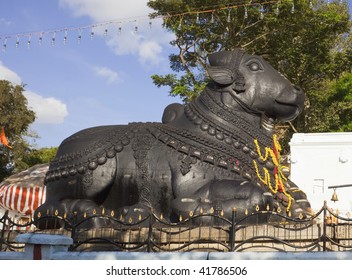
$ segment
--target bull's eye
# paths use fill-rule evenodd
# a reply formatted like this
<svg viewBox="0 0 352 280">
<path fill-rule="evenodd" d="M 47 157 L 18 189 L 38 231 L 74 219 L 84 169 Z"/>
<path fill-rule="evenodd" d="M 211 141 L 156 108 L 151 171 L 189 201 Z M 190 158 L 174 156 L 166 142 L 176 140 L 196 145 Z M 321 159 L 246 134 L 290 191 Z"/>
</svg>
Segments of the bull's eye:
<svg viewBox="0 0 352 280">
<path fill-rule="evenodd" d="M 257 71 L 262 70 L 262 68 L 260 64 L 256 62 L 250 62 L 248 65 L 248 66 L 251 71 Z"/>
</svg>

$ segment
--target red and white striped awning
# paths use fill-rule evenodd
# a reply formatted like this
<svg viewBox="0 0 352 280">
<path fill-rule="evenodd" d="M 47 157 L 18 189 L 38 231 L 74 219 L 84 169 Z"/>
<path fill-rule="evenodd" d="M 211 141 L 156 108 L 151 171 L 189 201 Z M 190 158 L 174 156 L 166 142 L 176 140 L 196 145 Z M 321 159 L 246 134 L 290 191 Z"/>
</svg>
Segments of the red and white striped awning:
<svg viewBox="0 0 352 280">
<path fill-rule="evenodd" d="M 32 215 L 37 207 L 38 207 L 45 202 L 46 194 L 46 189 L 44 183 L 44 177 L 48 169 L 48 164 L 43 164 L 39 165 L 36 165 L 27 170 L 21 172 L 17 174 L 11 176 L 4 181 L 0 183 L 0 208 L 14 212 L 18 213 L 18 215 Z"/>
</svg>

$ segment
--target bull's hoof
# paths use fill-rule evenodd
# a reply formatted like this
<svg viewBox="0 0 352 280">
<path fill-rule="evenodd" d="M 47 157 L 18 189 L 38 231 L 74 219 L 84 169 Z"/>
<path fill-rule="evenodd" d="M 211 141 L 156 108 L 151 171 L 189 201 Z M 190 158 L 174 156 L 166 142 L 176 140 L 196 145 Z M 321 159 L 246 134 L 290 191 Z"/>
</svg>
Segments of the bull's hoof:
<svg viewBox="0 0 352 280">
<path fill-rule="evenodd" d="M 148 206 L 139 203 L 131 206 L 126 206 L 119 209 L 117 213 L 120 221 L 126 224 L 138 224 L 142 223 L 148 219 L 152 213 L 151 210 Z"/>
<path fill-rule="evenodd" d="M 290 217 L 294 219 L 303 220 L 310 219 L 313 215 L 314 217 L 314 211 L 309 207 L 304 207 L 307 205 L 298 203 L 295 202 L 292 206 L 290 210 Z"/>
<path fill-rule="evenodd" d="M 37 228 L 42 229 L 58 229 L 64 227 L 65 224 L 64 219 L 65 208 L 59 203 L 44 203 L 44 204 L 37 208 L 34 215 L 34 224 Z"/>
<path fill-rule="evenodd" d="M 80 229 L 81 228 L 87 229 L 92 228 L 110 227 L 110 222 L 108 218 L 104 216 L 106 210 L 90 200 L 82 199 L 74 200 L 52 201 L 45 203 L 36 210 L 34 220 L 35 218 L 35 224 L 38 228 L 43 229 L 72 228 Z"/>
<path fill-rule="evenodd" d="M 179 218 L 181 222 L 183 219 L 187 219 L 194 216 L 201 215 L 210 214 L 214 214 L 215 210 L 216 209 L 221 211 L 221 207 L 222 206 L 218 205 L 214 207 L 214 205 L 211 201 L 207 199 L 203 199 L 195 197 L 187 197 L 185 198 L 181 198 L 175 199 L 172 203 L 173 212 L 177 214 L 180 218 Z"/>
<path fill-rule="evenodd" d="M 219 217 L 224 217 L 224 212 L 223 207 L 220 201 L 213 202 L 207 199 L 196 198 L 194 197 L 192 198 L 181 198 L 173 200 L 173 211 L 177 216 L 179 220 L 175 222 L 185 222 L 190 221 L 194 225 L 200 226 L 205 225 L 210 225 L 215 226 L 220 223 Z"/>
</svg>

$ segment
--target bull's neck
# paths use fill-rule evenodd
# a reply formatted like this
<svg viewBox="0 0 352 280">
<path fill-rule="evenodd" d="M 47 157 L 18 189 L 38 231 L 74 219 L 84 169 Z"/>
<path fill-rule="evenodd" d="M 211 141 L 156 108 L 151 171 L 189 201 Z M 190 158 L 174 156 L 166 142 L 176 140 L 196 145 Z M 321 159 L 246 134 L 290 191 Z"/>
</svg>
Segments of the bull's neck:
<svg viewBox="0 0 352 280">
<path fill-rule="evenodd" d="M 220 140 L 225 139 L 235 139 L 243 143 L 249 144 L 251 146 L 253 140 L 256 139 L 264 145 L 267 146 L 271 146 L 273 133 L 272 126 L 269 120 L 260 115 L 248 113 L 240 105 L 232 107 L 227 107 L 221 100 L 221 98 L 218 92 L 214 92 L 210 89 L 206 89 L 198 98 L 186 106 L 185 111 L 186 117 L 203 131 L 203 132 Z"/>
</svg>

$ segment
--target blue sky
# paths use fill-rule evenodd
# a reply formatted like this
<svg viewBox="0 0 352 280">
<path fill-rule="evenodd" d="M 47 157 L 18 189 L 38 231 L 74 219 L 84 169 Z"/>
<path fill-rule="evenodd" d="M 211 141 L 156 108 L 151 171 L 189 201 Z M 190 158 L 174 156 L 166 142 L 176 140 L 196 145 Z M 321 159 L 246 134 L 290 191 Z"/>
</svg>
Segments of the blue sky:
<svg viewBox="0 0 352 280">
<path fill-rule="evenodd" d="M 174 36 L 161 28 L 161 19 L 153 20 L 151 27 L 147 16 L 150 11 L 146 6 L 147 0 L 16 0 L 10 1 L 0 0 L 0 79 L 7 79 L 15 83 L 25 83 L 25 94 L 31 107 L 37 114 L 37 119 L 31 128 L 41 137 L 34 142 L 38 148 L 43 147 L 58 146 L 62 140 L 78 130 L 93 126 L 109 124 L 123 124 L 136 121 L 160 121 L 165 106 L 174 102 L 181 102 L 180 99 L 168 96 L 168 87 L 157 88 L 149 77 L 153 74 L 165 74 L 170 72 L 168 57 L 173 50 L 168 43 Z M 94 35 L 92 40 L 90 34 L 92 24 L 114 21 L 110 24 L 105 24 L 93 28 Z M 44 35 L 41 45 L 39 41 L 41 31 Z M 55 34 L 48 31 L 58 30 Z M 139 32 L 134 32 L 137 25 Z M 79 44 L 78 35 L 82 36 Z M 65 34 L 68 38 L 64 44 Z M 55 37 L 55 45 L 51 44 Z M 107 36 L 103 34 L 108 29 Z M 351 6 L 352 0 L 348 0 Z"/>
<path fill-rule="evenodd" d="M 169 45 L 172 35 L 161 28 L 161 20 L 154 20 L 150 29 L 148 15 L 150 11 L 146 6 L 147 0 L 64 0 L 57 1 L 39 0 L 20 0 L 10 1 L 0 0 L 0 78 L 7 78 L 13 82 L 26 84 L 26 95 L 30 106 L 37 112 L 37 121 L 30 127 L 41 136 L 35 141 L 38 147 L 58 146 L 62 140 L 78 130 L 93 126 L 108 124 L 124 124 L 135 121 L 160 121 L 165 106 L 173 102 L 180 102 L 180 99 L 168 96 L 168 88 L 157 88 L 149 77 L 156 73 L 169 73 L 168 55 L 173 51 Z M 93 29 L 95 36 L 91 39 L 91 29 L 82 29 L 82 40 L 78 43 L 79 31 L 74 28 L 120 19 L 122 23 L 104 25 Z M 45 31 L 56 30 L 68 28 L 66 44 L 64 42 L 65 31 L 56 33 L 54 47 L 52 44 L 53 34 Z M 27 43 L 29 36 L 19 36 L 19 44 L 16 49 L 17 35 L 23 33 L 28 34 L 33 33 L 29 49 Z M 38 31 L 44 31 L 42 43 L 40 45 Z M 5 40 L 2 35 L 12 35 L 6 41 L 6 51 L 4 48 Z M 109 29 L 107 36 L 103 35 L 105 28 Z M 134 27 L 138 25 L 138 33 L 134 32 Z M 118 31 L 120 25 L 123 29 L 119 35 Z"/>
</svg>

